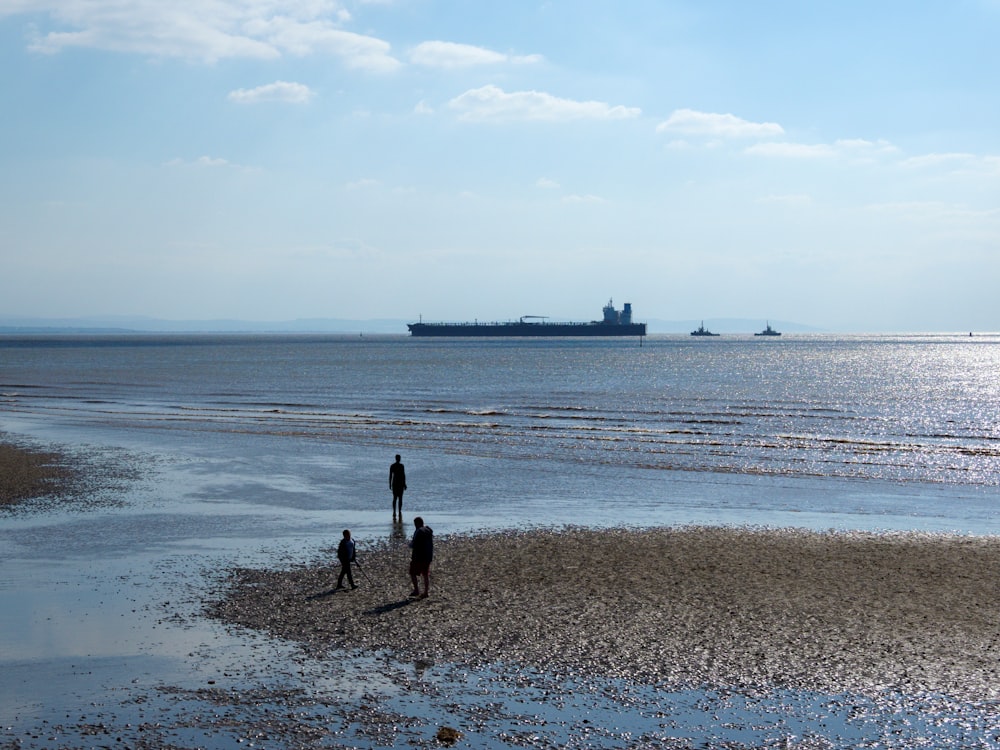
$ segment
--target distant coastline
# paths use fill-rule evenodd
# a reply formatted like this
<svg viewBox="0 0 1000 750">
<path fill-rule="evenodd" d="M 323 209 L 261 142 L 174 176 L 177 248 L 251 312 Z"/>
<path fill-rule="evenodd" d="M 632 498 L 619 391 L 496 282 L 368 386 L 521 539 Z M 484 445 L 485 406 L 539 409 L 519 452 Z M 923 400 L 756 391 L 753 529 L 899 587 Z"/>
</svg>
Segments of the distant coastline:
<svg viewBox="0 0 1000 750">
<path fill-rule="evenodd" d="M 250 321 L 230 319 L 206 320 L 171 320 L 142 317 L 92 317 L 68 318 L 0 317 L 0 335 L 118 335 L 162 333 L 167 334 L 225 334 L 229 333 L 252 334 L 391 334 L 406 335 L 408 319 L 369 319 L 357 320 L 333 318 L 317 318 L 282 321 Z M 716 318 L 704 320 L 712 329 L 723 334 L 749 334 L 760 330 L 762 323 L 758 318 Z M 686 334 L 701 320 L 668 320 L 646 319 L 648 334 Z M 774 325 L 787 333 L 832 333 L 827 329 L 795 322 L 774 320 Z"/>
</svg>

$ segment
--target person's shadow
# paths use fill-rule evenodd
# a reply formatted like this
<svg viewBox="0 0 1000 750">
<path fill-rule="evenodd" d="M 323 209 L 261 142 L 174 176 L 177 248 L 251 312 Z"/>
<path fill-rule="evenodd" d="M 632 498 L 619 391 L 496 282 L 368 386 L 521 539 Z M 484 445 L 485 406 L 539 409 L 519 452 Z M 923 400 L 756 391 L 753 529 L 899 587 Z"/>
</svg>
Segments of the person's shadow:
<svg viewBox="0 0 1000 750">
<path fill-rule="evenodd" d="M 363 614 L 370 616 L 379 616 L 405 607 L 413 603 L 414 599 L 407 598 L 402 600 L 385 604 L 365 611 Z"/>
<path fill-rule="evenodd" d="M 379 616 L 400 609 L 413 603 L 415 600 L 411 598 L 406 598 L 399 601 L 387 603 L 364 611 L 363 614 L 367 616 Z M 350 591 L 350 589 L 333 587 L 334 588 L 318 593 L 307 596 L 305 601 L 314 601 L 330 597 L 340 592 Z"/>
</svg>

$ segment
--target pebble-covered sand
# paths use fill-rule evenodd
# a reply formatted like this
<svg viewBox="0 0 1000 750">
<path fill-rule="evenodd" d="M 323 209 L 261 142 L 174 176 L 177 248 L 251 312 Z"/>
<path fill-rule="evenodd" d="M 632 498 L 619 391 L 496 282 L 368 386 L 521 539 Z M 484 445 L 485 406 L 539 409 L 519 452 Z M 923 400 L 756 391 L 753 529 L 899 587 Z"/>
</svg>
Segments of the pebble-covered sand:
<svg viewBox="0 0 1000 750">
<path fill-rule="evenodd" d="M 54 451 L 30 448 L 0 441 L 0 506 L 11 506 L 27 499 L 45 495 L 63 493 L 78 474 L 71 466 L 67 465 L 64 455 Z"/>
<path fill-rule="evenodd" d="M 334 591 L 339 570 L 332 549 L 329 559 L 285 570 L 236 569 L 223 576 L 217 599 L 206 606 L 209 616 L 302 644 L 311 652 L 391 650 L 417 659 L 454 661 L 474 666 L 502 662 L 542 669 L 557 676 L 597 675 L 669 686 L 755 685 L 802 690 L 877 694 L 892 690 L 908 694 L 941 693 L 972 701 L 992 701 L 1000 697 L 1000 612 L 996 600 L 1000 575 L 1000 539 L 914 533 L 887 534 L 764 529 L 691 527 L 638 530 L 539 530 L 437 538 L 430 598 L 409 599 L 408 552 L 404 543 L 367 550 L 359 539 L 358 590 Z"/>
</svg>

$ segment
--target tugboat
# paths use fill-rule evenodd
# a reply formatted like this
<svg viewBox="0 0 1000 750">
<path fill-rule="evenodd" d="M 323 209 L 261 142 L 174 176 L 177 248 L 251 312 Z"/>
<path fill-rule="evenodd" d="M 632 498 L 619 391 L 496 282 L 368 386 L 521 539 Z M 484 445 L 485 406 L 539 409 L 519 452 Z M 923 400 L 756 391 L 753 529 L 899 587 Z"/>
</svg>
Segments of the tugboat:
<svg viewBox="0 0 1000 750">
<path fill-rule="evenodd" d="M 781 336 L 781 332 L 774 330 L 770 325 L 768 320 L 765 330 L 754 334 L 756 336 Z"/>
<path fill-rule="evenodd" d="M 698 328 L 691 332 L 690 336 L 719 336 L 720 334 L 711 332 L 704 327 L 703 320 L 701 324 Z"/>
</svg>

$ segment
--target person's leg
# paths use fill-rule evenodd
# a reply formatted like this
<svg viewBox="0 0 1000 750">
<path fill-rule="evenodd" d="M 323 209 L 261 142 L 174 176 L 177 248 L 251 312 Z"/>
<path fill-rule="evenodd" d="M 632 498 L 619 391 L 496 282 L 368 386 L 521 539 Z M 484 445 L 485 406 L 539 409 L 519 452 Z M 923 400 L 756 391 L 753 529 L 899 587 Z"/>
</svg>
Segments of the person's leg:
<svg viewBox="0 0 1000 750">
<path fill-rule="evenodd" d="M 426 568 L 422 574 L 424 585 L 424 592 L 422 596 L 425 597 L 429 596 L 429 568 Z"/>
<path fill-rule="evenodd" d="M 411 592 L 411 596 L 418 596 L 419 594 L 418 582 L 417 573 L 417 569 L 415 565 L 411 562 L 409 571 L 413 589 Z"/>
<path fill-rule="evenodd" d="M 350 563 L 346 563 L 344 571 L 349 583 L 352 589 L 356 588 L 351 569 Z"/>
<path fill-rule="evenodd" d="M 338 578 L 337 584 L 337 588 L 343 588 L 343 580 L 345 576 L 346 567 L 342 566 L 342 569 Z"/>
</svg>

